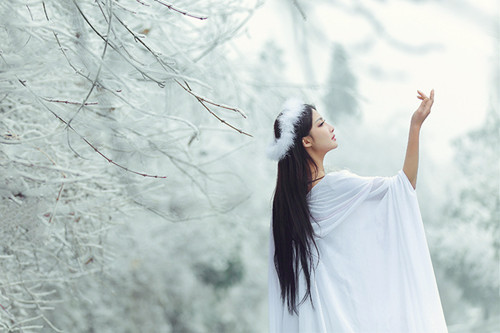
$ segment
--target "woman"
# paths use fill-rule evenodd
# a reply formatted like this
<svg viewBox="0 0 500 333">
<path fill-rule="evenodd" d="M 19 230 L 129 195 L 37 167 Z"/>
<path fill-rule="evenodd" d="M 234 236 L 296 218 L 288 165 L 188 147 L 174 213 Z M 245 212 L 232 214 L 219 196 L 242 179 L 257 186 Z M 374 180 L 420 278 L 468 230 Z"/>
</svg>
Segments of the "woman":
<svg viewBox="0 0 500 333">
<path fill-rule="evenodd" d="M 434 90 L 429 97 L 418 90 L 418 97 L 422 102 L 412 117 L 406 154 L 402 170 L 394 177 L 360 177 L 345 171 L 325 174 L 323 165 L 324 155 L 338 146 L 333 127 L 324 120 L 314 107 L 296 100 L 288 101 L 274 123 L 275 140 L 268 149 L 268 156 L 278 161 L 278 174 L 273 203 L 269 266 L 269 308 L 271 332 L 395 332 L 400 333 L 447 332 L 446 326 L 421 219 L 415 191 L 417 177 L 420 128 L 430 112 L 434 99 Z"/>
</svg>

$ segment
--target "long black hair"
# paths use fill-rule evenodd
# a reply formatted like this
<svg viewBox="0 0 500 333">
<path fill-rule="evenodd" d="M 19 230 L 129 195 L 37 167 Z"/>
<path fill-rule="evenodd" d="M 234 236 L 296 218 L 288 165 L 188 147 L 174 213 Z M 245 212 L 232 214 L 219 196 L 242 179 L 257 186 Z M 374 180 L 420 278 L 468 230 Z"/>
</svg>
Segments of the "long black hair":
<svg viewBox="0 0 500 333">
<path fill-rule="evenodd" d="M 278 162 L 278 169 L 276 189 L 274 195 L 272 213 L 272 228 L 275 247 L 274 262 L 280 285 L 282 302 L 286 302 L 290 313 L 298 313 L 297 307 L 309 298 L 312 303 L 311 290 L 311 274 L 313 270 L 312 255 L 312 250 L 317 248 L 314 239 L 314 232 L 310 220 L 310 213 L 306 195 L 312 182 L 311 166 L 318 167 L 302 145 L 302 138 L 309 135 L 312 125 L 312 110 L 316 108 L 312 105 L 304 104 L 302 113 L 294 126 L 295 136 L 293 140 L 293 145 L 289 150 L 286 156 Z M 306 287 L 304 297 L 297 303 L 299 275 L 301 269 L 305 279 Z M 279 114 L 274 124 L 274 131 L 277 140 L 281 135 Z"/>
</svg>

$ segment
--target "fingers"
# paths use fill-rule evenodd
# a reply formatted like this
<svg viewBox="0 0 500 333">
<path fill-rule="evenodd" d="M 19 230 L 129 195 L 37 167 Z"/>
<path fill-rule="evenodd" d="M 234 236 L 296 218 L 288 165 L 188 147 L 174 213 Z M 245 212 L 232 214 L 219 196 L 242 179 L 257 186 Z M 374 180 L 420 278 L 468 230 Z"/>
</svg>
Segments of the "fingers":
<svg viewBox="0 0 500 333">
<path fill-rule="evenodd" d="M 423 99 L 427 98 L 427 97 L 424 93 L 419 90 L 417 90 L 418 94 L 417 98 L 424 100 Z"/>
<path fill-rule="evenodd" d="M 425 94 L 422 92 L 418 90 L 417 89 L 418 96 L 417 94 L 417 98 L 423 101 L 424 100 L 427 98 Z"/>
<path fill-rule="evenodd" d="M 434 100 L 434 89 L 432 89 L 430 93 L 430 97 L 427 97 L 424 93 L 419 90 L 417 90 L 418 96 L 417 94 L 417 98 L 423 101 L 424 100 L 428 98 L 433 102 Z"/>
</svg>

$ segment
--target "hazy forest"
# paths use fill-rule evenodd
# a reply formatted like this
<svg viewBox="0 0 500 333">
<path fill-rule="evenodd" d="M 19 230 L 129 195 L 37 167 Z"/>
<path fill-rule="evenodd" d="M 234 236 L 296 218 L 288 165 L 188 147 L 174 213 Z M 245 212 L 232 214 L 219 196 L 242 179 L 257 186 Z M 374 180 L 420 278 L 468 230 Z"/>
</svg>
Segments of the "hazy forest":
<svg viewBox="0 0 500 333">
<path fill-rule="evenodd" d="M 436 104 L 422 135 L 418 196 L 449 332 L 500 332 L 500 136 L 499 4 L 492 0 L 405 0 L 397 1 L 297 0 L 8 0 L 0 4 L 0 332 L 267 332 L 267 265 L 270 210 L 277 165 L 265 158 L 265 148 L 272 137 L 272 124 L 285 98 L 296 95 L 317 106 L 336 127 L 340 150 L 329 154 L 327 162 L 331 170 L 347 168 L 362 175 L 393 175 L 401 168 L 410 116 L 416 106 L 415 89 L 436 89 Z M 455 40 L 478 40 L 481 35 L 483 48 L 446 49 Z M 394 71 L 401 59 L 433 62 L 434 67 L 402 66 Z M 383 88 L 401 86 L 407 94 L 378 94 Z M 398 26 L 412 34 L 425 34 L 430 41 L 401 36 Z M 392 21 L 384 19 L 390 10 L 397 12 Z M 415 12 L 398 11 L 393 7 L 413 8 Z M 472 35 L 462 33 L 462 21 Z M 459 87 L 447 96 L 446 87 Z M 445 75 L 445 68 L 461 75 Z M 443 55 L 451 49 L 457 58 Z M 460 56 L 484 60 L 469 62 Z"/>
</svg>

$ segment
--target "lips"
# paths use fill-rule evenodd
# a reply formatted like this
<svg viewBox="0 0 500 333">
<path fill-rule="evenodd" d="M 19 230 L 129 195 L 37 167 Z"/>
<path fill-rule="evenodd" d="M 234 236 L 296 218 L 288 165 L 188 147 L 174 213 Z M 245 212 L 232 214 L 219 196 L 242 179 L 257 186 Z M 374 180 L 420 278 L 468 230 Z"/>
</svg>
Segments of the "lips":
<svg viewBox="0 0 500 333">
<path fill-rule="evenodd" d="M 335 135 L 333 135 L 332 140 L 336 141 Z"/>
</svg>

